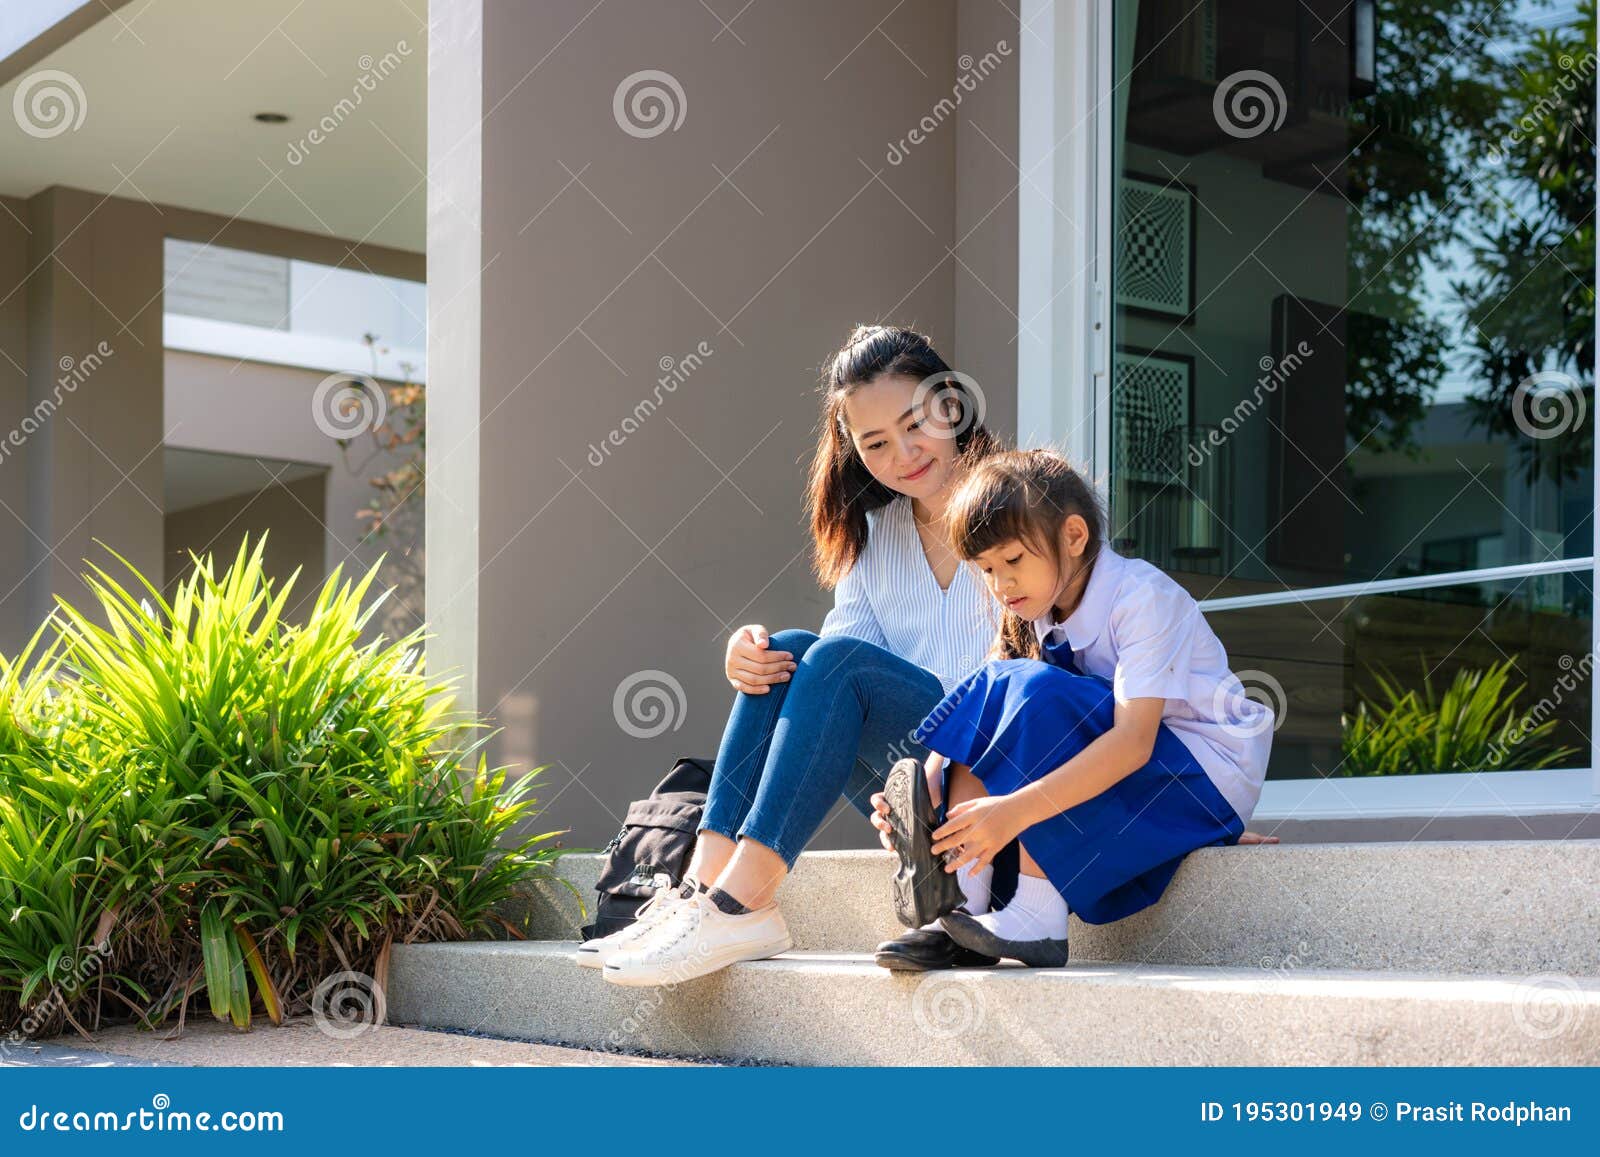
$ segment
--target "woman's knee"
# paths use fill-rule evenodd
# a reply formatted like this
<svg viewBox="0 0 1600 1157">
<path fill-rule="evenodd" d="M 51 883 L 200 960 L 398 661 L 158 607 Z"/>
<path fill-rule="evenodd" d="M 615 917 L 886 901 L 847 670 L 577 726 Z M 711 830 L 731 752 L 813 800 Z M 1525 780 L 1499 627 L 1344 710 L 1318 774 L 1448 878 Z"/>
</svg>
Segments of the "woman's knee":
<svg viewBox="0 0 1600 1157">
<path fill-rule="evenodd" d="M 820 641 L 816 633 L 801 629 L 784 629 L 769 635 L 768 651 L 789 652 L 797 662 L 814 646 Z"/>
<path fill-rule="evenodd" d="M 815 640 L 805 653 L 804 666 L 821 669 L 832 674 L 841 674 L 852 670 L 869 654 L 877 650 L 874 645 L 853 637 L 838 635 L 832 635 Z"/>
</svg>

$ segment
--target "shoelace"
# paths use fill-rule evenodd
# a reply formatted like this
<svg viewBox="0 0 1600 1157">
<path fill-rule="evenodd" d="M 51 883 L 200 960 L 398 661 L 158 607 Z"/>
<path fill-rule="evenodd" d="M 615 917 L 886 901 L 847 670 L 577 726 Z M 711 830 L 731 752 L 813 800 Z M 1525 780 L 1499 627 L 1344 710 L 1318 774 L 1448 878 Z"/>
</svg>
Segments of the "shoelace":
<svg viewBox="0 0 1600 1157">
<path fill-rule="evenodd" d="M 662 951 L 674 947 L 699 927 L 701 914 L 701 905 L 693 899 L 680 906 L 675 906 L 671 911 L 668 919 L 661 926 L 661 936 L 649 947 L 656 951 Z M 675 920 L 678 926 L 674 929 L 672 923 Z"/>
</svg>

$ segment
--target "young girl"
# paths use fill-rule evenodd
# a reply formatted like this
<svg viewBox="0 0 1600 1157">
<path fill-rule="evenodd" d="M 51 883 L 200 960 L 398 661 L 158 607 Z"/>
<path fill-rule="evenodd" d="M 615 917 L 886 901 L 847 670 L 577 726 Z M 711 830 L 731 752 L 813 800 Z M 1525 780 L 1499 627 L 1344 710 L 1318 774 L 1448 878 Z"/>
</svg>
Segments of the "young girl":
<svg viewBox="0 0 1600 1157">
<path fill-rule="evenodd" d="M 962 682 L 924 720 L 915 736 L 930 749 L 930 779 L 944 757 L 949 820 L 934 832 L 933 852 L 981 883 L 991 876 L 994 855 L 1019 838 L 1022 870 L 1013 899 L 996 912 L 988 910 L 984 888 L 966 888 L 967 905 L 939 921 L 952 940 L 973 952 L 1044 967 L 1066 963 L 1069 909 L 1091 924 L 1115 921 L 1157 902 L 1185 854 L 1199 847 L 1237 844 L 1260 794 L 1274 727 L 1273 711 L 1248 697 L 1192 597 L 1158 567 L 1119 555 L 1104 542 L 1101 508 L 1091 485 L 1052 451 L 998 453 L 978 465 L 952 496 L 945 515 L 956 553 L 976 566 L 1003 614 L 994 660 Z M 879 796 L 875 824 L 884 831 L 886 809 Z"/>
</svg>

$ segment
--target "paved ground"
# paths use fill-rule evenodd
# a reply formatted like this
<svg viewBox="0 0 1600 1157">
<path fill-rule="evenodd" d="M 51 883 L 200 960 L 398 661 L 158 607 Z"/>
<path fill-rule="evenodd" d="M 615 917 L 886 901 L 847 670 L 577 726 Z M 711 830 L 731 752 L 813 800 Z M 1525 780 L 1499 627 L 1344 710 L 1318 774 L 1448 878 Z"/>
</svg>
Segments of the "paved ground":
<svg viewBox="0 0 1600 1157">
<path fill-rule="evenodd" d="M 625 1056 L 554 1046 L 387 1026 L 367 1029 L 358 1036 L 343 1039 L 323 1032 L 311 1018 L 292 1019 L 279 1028 L 260 1020 L 248 1034 L 208 1019 L 190 1021 L 181 1037 L 168 1041 L 163 1035 L 126 1027 L 103 1030 L 90 1043 L 74 1037 L 13 1047 L 0 1056 L 0 1066 L 115 1067 L 161 1065 L 200 1066 L 535 1066 L 654 1066 L 686 1063 Z"/>
</svg>

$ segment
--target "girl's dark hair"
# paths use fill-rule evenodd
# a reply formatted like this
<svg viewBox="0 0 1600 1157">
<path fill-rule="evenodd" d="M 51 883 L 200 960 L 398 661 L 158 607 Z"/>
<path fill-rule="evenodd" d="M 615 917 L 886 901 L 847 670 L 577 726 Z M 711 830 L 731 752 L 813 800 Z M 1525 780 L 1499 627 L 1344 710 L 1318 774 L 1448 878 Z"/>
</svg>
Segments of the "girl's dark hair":
<svg viewBox="0 0 1600 1157">
<path fill-rule="evenodd" d="M 817 446 L 810 473 L 807 504 L 815 547 L 815 569 L 824 585 L 832 587 L 851 569 L 868 539 L 867 513 L 891 502 L 899 494 L 875 480 L 857 452 L 845 419 L 844 402 L 856 389 L 886 376 L 907 376 L 923 381 L 935 375 L 950 375 L 952 371 L 924 334 L 901 326 L 857 326 L 845 343 L 823 368 L 821 379 L 823 399 Z M 960 404 L 962 415 L 975 415 L 977 420 L 959 422 L 955 442 L 962 466 L 994 452 L 999 444 L 981 423 L 981 408 L 960 378 L 953 376 L 938 382 L 938 397 Z"/>
<path fill-rule="evenodd" d="M 1060 530 L 1068 517 L 1077 514 L 1088 524 L 1089 537 L 1083 556 L 1091 570 L 1104 538 L 1105 514 L 1101 500 L 1091 483 L 1062 456 L 1050 450 L 999 451 L 975 466 L 954 492 L 945 512 L 952 549 L 967 561 L 999 545 L 1018 540 L 1060 565 Z M 1011 610 L 1003 610 L 994 658 L 1040 658 L 1039 642 L 1031 624 Z"/>
</svg>

